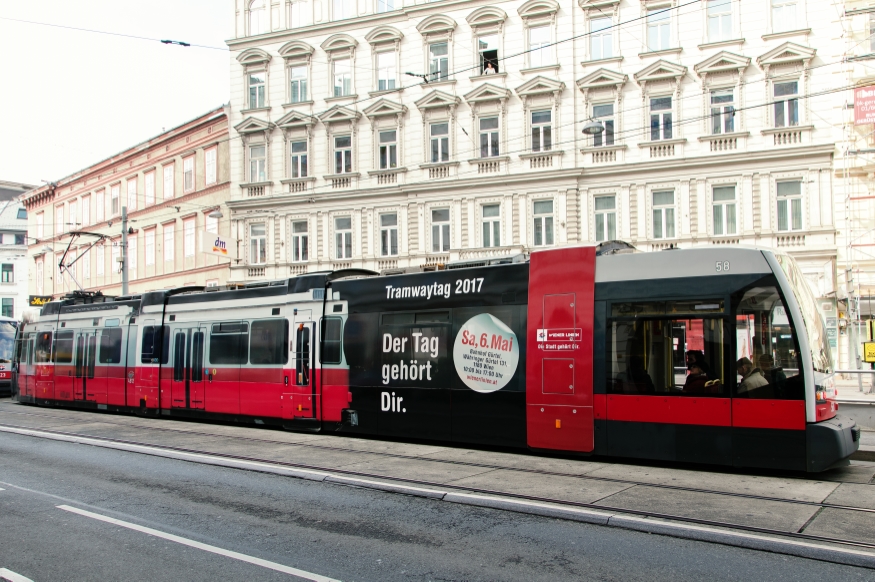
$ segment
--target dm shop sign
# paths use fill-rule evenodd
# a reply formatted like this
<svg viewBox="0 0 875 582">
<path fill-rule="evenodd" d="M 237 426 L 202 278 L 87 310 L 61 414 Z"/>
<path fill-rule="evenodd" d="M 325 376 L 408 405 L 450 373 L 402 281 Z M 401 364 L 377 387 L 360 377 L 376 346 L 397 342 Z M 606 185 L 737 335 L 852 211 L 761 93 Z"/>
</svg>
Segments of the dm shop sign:
<svg viewBox="0 0 875 582">
<path fill-rule="evenodd" d="M 214 233 L 208 232 L 203 232 L 203 252 L 219 256 L 225 258 L 236 259 L 236 246 L 231 240 Z"/>
<path fill-rule="evenodd" d="M 855 125 L 862 125 L 875 123 L 875 86 L 855 88 L 854 101 L 854 109 Z"/>
</svg>

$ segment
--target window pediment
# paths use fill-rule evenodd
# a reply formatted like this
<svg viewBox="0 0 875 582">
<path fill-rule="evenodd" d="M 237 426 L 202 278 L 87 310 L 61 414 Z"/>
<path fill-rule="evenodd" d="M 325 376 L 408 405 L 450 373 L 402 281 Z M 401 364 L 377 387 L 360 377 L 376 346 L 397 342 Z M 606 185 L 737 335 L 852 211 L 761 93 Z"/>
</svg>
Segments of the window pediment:
<svg viewBox="0 0 875 582">
<path fill-rule="evenodd" d="M 307 114 L 292 110 L 275 122 L 276 126 L 283 130 L 312 126 L 317 122 L 316 118 Z"/>
<path fill-rule="evenodd" d="M 650 82 L 672 79 L 677 81 L 686 74 L 687 67 L 661 59 L 638 72 L 634 74 L 634 77 L 639 84 Z"/>
<path fill-rule="evenodd" d="M 395 28 L 390 26 L 380 26 L 369 32 L 365 37 L 369 44 L 374 45 L 384 43 L 397 42 L 401 40 L 404 36 L 402 32 Z"/>
<path fill-rule="evenodd" d="M 487 101 L 497 101 L 506 100 L 510 95 L 510 90 L 489 83 L 485 83 L 464 95 L 465 101 L 469 103 L 477 103 Z"/>
<path fill-rule="evenodd" d="M 239 133 L 243 135 L 270 131 L 275 127 L 273 123 L 252 117 L 248 117 L 233 128 Z"/>
<path fill-rule="evenodd" d="M 628 79 L 628 75 L 624 74 L 604 68 L 599 69 L 582 78 L 577 81 L 578 88 L 582 90 L 587 90 L 612 87 L 618 88 L 625 84 Z"/>
<path fill-rule="evenodd" d="M 808 61 L 814 57 L 817 50 L 791 42 L 785 42 L 785 43 L 766 53 L 757 58 L 757 63 L 761 68 L 797 62 L 804 62 Z"/>
<path fill-rule="evenodd" d="M 442 107 L 456 107 L 460 102 L 459 97 L 454 96 L 439 90 L 434 90 L 415 102 L 416 107 L 421 110 Z"/>
<path fill-rule="evenodd" d="M 750 64 L 751 59 L 737 54 L 726 51 L 721 52 L 695 65 L 694 69 L 700 77 L 707 75 L 730 71 L 737 71 L 742 70 Z"/>
<path fill-rule="evenodd" d="M 262 49 L 253 48 L 242 52 L 237 58 L 238 62 L 242 65 L 246 66 L 251 65 L 268 63 L 271 59 L 271 55 Z"/>
<path fill-rule="evenodd" d="M 359 42 L 347 34 L 336 34 L 325 40 L 320 46 L 324 51 L 329 53 L 337 51 L 350 50 L 355 48 Z"/>
<path fill-rule="evenodd" d="M 279 50 L 279 55 L 284 59 L 307 58 L 311 56 L 315 49 L 310 45 L 302 41 L 291 41 L 282 46 Z"/>
<path fill-rule="evenodd" d="M 423 19 L 415 28 L 424 36 L 432 34 L 448 32 L 455 30 L 456 26 L 456 22 L 450 17 L 440 14 L 436 14 Z"/>
<path fill-rule="evenodd" d="M 353 121 L 358 119 L 361 114 L 357 111 L 347 107 L 338 105 L 333 107 L 319 116 L 320 121 L 326 124 L 329 124 L 334 122 Z"/>
<path fill-rule="evenodd" d="M 564 82 L 559 81 L 542 76 L 538 76 L 514 89 L 518 96 L 523 97 L 546 94 L 552 94 L 563 91 L 565 87 Z"/>
<path fill-rule="evenodd" d="M 507 13 L 498 7 L 486 6 L 477 9 L 466 17 L 466 20 L 472 28 L 494 25 L 503 23 L 507 18 Z"/>
<path fill-rule="evenodd" d="M 518 9 L 518 14 L 526 21 L 533 19 L 555 15 L 559 9 L 559 3 L 555 0 L 529 0 Z"/>
<path fill-rule="evenodd" d="M 364 109 L 364 114 L 370 118 L 374 118 L 384 116 L 391 116 L 400 115 L 406 113 L 407 107 L 399 103 L 383 98 L 375 103 Z"/>
<path fill-rule="evenodd" d="M 619 0 L 578 0 L 578 4 L 583 11 L 595 10 L 599 10 L 606 12 L 615 10 L 619 3 Z"/>
</svg>

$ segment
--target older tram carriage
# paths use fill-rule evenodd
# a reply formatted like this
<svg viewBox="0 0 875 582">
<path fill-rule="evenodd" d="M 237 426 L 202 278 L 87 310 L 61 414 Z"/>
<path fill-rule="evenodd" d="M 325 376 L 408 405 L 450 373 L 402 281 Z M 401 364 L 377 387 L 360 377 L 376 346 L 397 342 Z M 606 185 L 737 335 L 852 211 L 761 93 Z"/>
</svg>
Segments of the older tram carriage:
<svg viewBox="0 0 875 582">
<path fill-rule="evenodd" d="M 178 289 L 117 298 L 80 294 L 46 305 L 37 321 L 23 327 L 17 350 L 19 398 L 22 402 L 276 424 L 295 430 L 321 430 L 509 446 L 578 453 L 818 471 L 842 461 L 858 448 L 859 432 L 852 420 L 837 415 L 829 348 L 812 296 L 791 258 L 753 249 L 715 248 L 598 256 L 594 247 L 571 247 L 534 252 L 529 261 L 503 260 L 499 264 L 383 276 L 364 271 L 318 273 L 230 290 Z"/>
</svg>

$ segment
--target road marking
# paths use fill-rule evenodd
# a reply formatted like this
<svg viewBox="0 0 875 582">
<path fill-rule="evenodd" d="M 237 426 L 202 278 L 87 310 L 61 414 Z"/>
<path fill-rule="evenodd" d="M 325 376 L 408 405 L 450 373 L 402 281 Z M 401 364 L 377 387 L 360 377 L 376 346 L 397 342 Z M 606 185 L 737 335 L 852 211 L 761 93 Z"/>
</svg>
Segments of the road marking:
<svg viewBox="0 0 875 582">
<path fill-rule="evenodd" d="M 0 580 L 11 582 L 33 582 L 33 580 L 4 568 L 0 568 Z"/>
<path fill-rule="evenodd" d="M 259 558 L 221 548 L 157 530 L 66 505 L 59 505 L 57 508 L 87 517 L 109 523 L 181 544 L 263 567 L 316 582 L 341 582 L 334 579 Z"/>
</svg>

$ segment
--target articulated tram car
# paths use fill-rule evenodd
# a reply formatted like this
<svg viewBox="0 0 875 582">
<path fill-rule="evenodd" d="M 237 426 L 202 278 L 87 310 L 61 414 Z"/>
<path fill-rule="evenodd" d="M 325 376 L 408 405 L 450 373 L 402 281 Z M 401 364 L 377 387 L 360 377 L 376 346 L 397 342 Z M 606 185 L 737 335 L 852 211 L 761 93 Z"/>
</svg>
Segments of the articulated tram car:
<svg viewBox="0 0 875 582">
<path fill-rule="evenodd" d="M 811 292 L 791 258 L 754 249 L 716 248 L 596 256 L 593 246 L 535 251 L 527 261 L 382 276 L 357 270 L 317 273 L 230 290 L 184 288 L 126 297 L 77 295 L 45 305 L 37 321 L 24 326 L 17 347 L 19 400 L 26 403 L 127 411 L 173 417 L 220 418 L 308 430 L 523 447 L 548 451 L 818 471 L 844 460 L 858 448 L 859 432 L 853 421 L 837 415 L 831 356 Z"/>
</svg>

